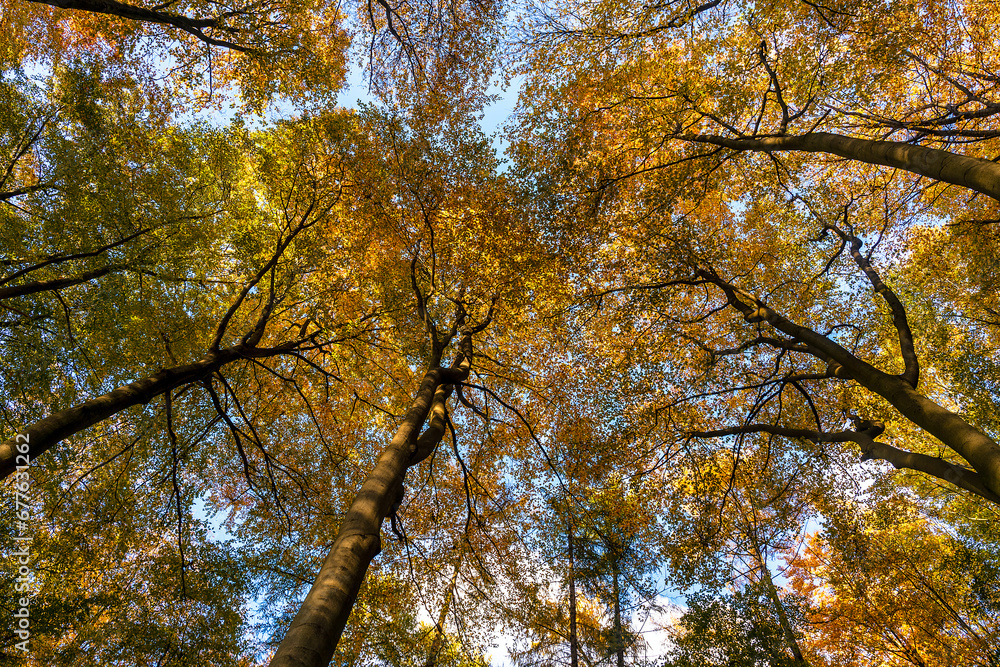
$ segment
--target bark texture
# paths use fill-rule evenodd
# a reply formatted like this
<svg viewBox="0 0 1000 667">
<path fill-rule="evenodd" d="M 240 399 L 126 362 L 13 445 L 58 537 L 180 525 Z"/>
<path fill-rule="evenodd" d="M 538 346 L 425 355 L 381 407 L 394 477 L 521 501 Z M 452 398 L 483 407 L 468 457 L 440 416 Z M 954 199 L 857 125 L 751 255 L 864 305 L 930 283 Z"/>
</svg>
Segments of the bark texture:
<svg viewBox="0 0 1000 667">
<path fill-rule="evenodd" d="M 409 467 L 429 454 L 440 440 L 445 430 L 445 401 L 451 389 L 442 385 L 462 380 L 468 374 L 468 356 L 458 368 L 433 367 L 425 374 L 399 429 L 379 458 L 351 505 L 341 525 L 338 535 L 301 607 L 289 627 L 271 662 L 271 667 L 327 667 L 341 636 L 370 563 L 381 550 L 381 524 L 396 501 L 401 498 L 405 473 Z M 424 435 L 418 437 L 420 429 L 430 414 L 430 423 Z"/>
<path fill-rule="evenodd" d="M 770 308 L 762 301 L 722 279 L 709 268 L 701 267 L 697 272 L 699 277 L 720 287 L 731 305 L 742 313 L 748 322 L 766 322 L 777 330 L 806 345 L 811 354 L 843 368 L 847 376 L 862 386 L 883 397 L 905 417 L 938 439 L 970 463 L 978 477 L 978 482 L 993 496 L 1000 496 L 1000 445 L 991 438 L 961 417 L 918 392 L 906 376 L 889 374 L 869 364 L 826 336 L 791 321 Z M 883 448 L 882 453 L 892 454 Z M 953 483 L 959 483 L 944 477 Z"/>
<path fill-rule="evenodd" d="M 162 370 L 103 395 L 52 414 L 20 431 L 21 441 L 29 443 L 29 456 L 32 461 L 62 440 L 119 412 L 133 406 L 147 403 L 154 398 L 178 387 L 204 379 L 228 363 L 244 356 L 252 356 L 252 349 L 241 346 L 232 346 L 210 354 L 199 361 Z M 6 477 L 16 470 L 17 459 L 16 448 L 17 436 L 0 444 L 0 480 Z"/>
<path fill-rule="evenodd" d="M 678 135 L 680 139 L 730 148 L 739 151 L 777 152 L 783 151 L 821 152 L 867 163 L 898 168 L 943 182 L 961 186 L 1000 200 L 1000 165 L 984 159 L 962 155 L 939 149 L 899 142 L 855 138 L 827 132 L 814 132 L 802 135 L 738 138 L 704 134 Z"/>
</svg>

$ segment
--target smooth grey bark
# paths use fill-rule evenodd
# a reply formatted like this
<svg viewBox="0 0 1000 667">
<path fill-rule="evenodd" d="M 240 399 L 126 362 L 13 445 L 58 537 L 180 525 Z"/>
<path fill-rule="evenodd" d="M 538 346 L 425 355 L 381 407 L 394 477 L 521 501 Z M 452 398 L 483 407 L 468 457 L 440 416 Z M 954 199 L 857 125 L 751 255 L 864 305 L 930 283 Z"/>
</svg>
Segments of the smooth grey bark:
<svg viewBox="0 0 1000 667">
<path fill-rule="evenodd" d="M 866 277 L 873 288 L 882 298 L 891 311 L 891 319 L 896 330 L 901 356 L 904 362 L 904 370 L 899 376 L 914 388 L 919 384 L 920 366 L 916 352 L 912 333 L 904 305 L 894 291 L 885 284 L 871 263 L 870 258 L 861 252 L 863 242 L 859 237 L 832 224 L 825 224 L 824 231 L 832 231 L 840 237 L 845 245 L 849 245 L 851 255 L 856 264 Z"/>
<path fill-rule="evenodd" d="M 899 142 L 855 138 L 828 132 L 813 132 L 803 135 L 794 135 L 740 138 L 706 134 L 678 134 L 677 139 L 720 146 L 739 151 L 774 152 L 783 151 L 819 152 L 868 163 L 898 168 L 943 182 L 961 186 L 1000 200 L 1000 165 L 984 159 L 962 155 L 939 149 Z"/>
<path fill-rule="evenodd" d="M 343 632 L 370 563 L 381 550 L 381 523 L 402 495 L 404 477 L 409 467 L 428 455 L 444 433 L 446 407 L 441 399 L 447 393 L 440 387 L 464 380 L 468 374 L 470 354 L 460 355 L 457 366 L 449 369 L 433 366 L 425 374 L 401 425 L 358 492 L 342 522 L 337 537 L 304 601 L 289 627 L 270 663 L 270 667 L 327 667 Z M 431 418 L 426 437 L 417 435 L 429 414 Z"/>
<path fill-rule="evenodd" d="M 811 330 L 793 323 L 782 317 L 777 317 L 773 325 L 786 334 L 795 335 L 807 343 L 827 353 L 845 368 L 858 383 L 884 398 L 909 420 L 937 438 L 969 462 L 982 479 L 984 486 L 995 495 L 1000 494 L 1000 446 L 988 436 L 959 416 L 921 394 L 901 377 L 886 373 L 861 360 L 833 341 Z"/>
</svg>

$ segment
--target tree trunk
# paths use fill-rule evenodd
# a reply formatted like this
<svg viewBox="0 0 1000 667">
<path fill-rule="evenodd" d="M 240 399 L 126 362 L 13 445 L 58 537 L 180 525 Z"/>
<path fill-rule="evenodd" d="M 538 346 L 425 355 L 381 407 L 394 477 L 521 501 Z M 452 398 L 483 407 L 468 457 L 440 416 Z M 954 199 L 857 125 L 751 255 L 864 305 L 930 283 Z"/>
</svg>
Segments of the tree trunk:
<svg viewBox="0 0 1000 667">
<path fill-rule="evenodd" d="M 795 661 L 804 665 L 808 664 L 805 660 L 796 639 L 785 609 L 771 576 L 752 528 L 750 528 L 751 538 L 755 551 L 756 559 L 761 572 L 761 580 L 776 611 L 786 644 L 791 652 Z"/>
<path fill-rule="evenodd" d="M 940 181 L 961 186 L 1000 200 L 1000 165 L 984 159 L 962 155 L 943 150 L 899 142 L 855 138 L 827 132 L 812 132 L 804 135 L 749 138 L 736 138 L 713 135 L 679 135 L 678 139 L 721 146 L 740 151 L 774 152 L 781 151 L 823 152 L 858 161 L 897 168 Z"/>
<path fill-rule="evenodd" d="M 624 641 L 621 617 L 621 604 L 620 575 L 619 569 L 617 561 L 614 561 L 612 568 L 613 579 L 614 617 L 615 649 L 617 654 L 617 667 L 624 667 Z"/>
<path fill-rule="evenodd" d="M 455 565 L 452 577 L 446 592 L 444 600 L 434 630 L 434 638 L 423 667 L 435 667 L 441 650 L 444 644 L 445 634 L 444 628 L 456 586 L 462 561 L 463 552 L 460 552 L 458 560 Z"/>
<path fill-rule="evenodd" d="M 402 495 L 405 473 L 409 467 L 419 460 L 419 454 L 426 456 L 444 433 L 443 418 L 444 407 L 439 398 L 448 394 L 439 390 L 440 385 L 461 381 L 468 374 L 468 360 L 466 356 L 460 369 L 434 366 L 425 374 L 414 399 L 394 437 L 383 452 L 352 503 L 342 523 L 336 539 L 314 583 L 288 629 L 271 662 L 270 667 L 327 667 L 332 658 L 370 563 L 381 550 L 380 534 L 382 521 Z M 437 438 L 418 437 L 419 430 L 433 407 L 431 430 Z"/>
<path fill-rule="evenodd" d="M 574 555 L 574 534 L 572 522 L 570 522 L 568 533 L 569 586 L 569 594 L 570 598 L 569 605 L 570 627 L 570 649 L 571 667 L 579 667 L 578 650 L 577 621 L 577 608 Z"/>
</svg>

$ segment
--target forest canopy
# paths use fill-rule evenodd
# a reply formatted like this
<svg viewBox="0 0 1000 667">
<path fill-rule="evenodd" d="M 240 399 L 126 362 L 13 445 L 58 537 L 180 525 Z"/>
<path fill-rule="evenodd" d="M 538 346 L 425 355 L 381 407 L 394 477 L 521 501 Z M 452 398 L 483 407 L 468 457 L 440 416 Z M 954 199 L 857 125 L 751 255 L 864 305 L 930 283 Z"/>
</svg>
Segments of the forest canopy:
<svg viewBox="0 0 1000 667">
<path fill-rule="evenodd" d="M 0 509 L 4 529 L 0 660 L 13 665 L 519 667 L 1000 666 L 1000 41 L 1000 7 L 984 0 L 725 0 L 619 3 L 602 0 L 258 0 L 0 0 Z"/>
</svg>

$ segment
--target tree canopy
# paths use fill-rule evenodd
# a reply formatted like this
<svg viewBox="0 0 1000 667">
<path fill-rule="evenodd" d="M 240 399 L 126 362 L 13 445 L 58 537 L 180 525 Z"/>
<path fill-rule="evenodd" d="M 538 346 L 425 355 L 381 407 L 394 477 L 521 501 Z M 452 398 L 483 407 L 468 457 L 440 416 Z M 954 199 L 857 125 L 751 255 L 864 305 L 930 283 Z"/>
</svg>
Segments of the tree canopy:
<svg viewBox="0 0 1000 667">
<path fill-rule="evenodd" d="M 600 0 L 351 2 L 119 2 L 115 0 L 0 0 L 0 455 L 5 663 L 29 665 L 443 666 L 1000 666 L 1000 79 L 1000 12 L 993 2 L 720 0 L 624 4 Z M 362 85 L 368 102 L 343 106 Z"/>
</svg>

